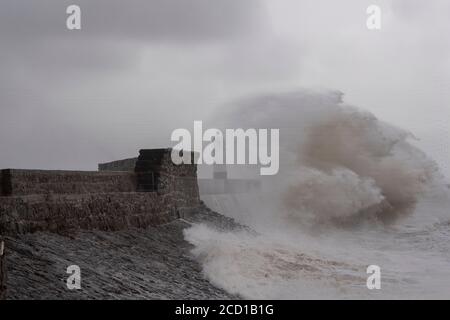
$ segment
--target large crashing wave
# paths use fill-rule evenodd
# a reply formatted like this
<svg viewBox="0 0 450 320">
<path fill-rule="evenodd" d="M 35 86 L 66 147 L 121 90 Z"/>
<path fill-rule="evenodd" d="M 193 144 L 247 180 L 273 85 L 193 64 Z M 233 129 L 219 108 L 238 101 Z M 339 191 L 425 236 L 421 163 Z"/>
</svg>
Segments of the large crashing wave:
<svg viewBox="0 0 450 320">
<path fill-rule="evenodd" d="M 192 253 L 202 265 L 206 278 L 216 285 L 232 293 L 249 299 L 342 298 L 441 298 L 448 293 L 448 239 L 448 188 L 443 199 L 433 198 L 429 201 L 420 201 L 423 195 L 426 200 L 438 179 L 438 171 L 433 161 L 411 144 L 412 134 L 378 120 L 374 115 L 344 104 L 341 92 L 300 90 L 292 93 L 268 95 L 241 101 L 219 119 L 228 119 L 212 126 L 227 128 L 280 128 L 280 171 L 278 175 L 269 177 L 254 176 L 261 179 L 262 189 L 260 193 L 238 193 L 201 196 L 208 206 L 249 226 L 258 232 L 233 231 L 225 232 L 197 224 L 185 231 L 185 239 L 194 245 Z M 382 267 L 382 290 L 368 290 L 366 286 L 366 269 L 371 263 Z M 228 166 L 229 175 L 241 177 L 242 167 Z M 445 225 L 439 224 L 438 230 L 433 225 L 440 214 L 444 217 Z M 387 223 L 403 216 L 402 222 L 384 227 L 379 221 Z M 336 228 L 336 226 L 356 226 L 360 228 Z M 438 277 L 429 279 L 430 270 Z M 407 215 L 414 211 L 420 214 Z"/>
<path fill-rule="evenodd" d="M 400 216 L 412 212 L 418 200 L 437 175 L 438 170 L 434 162 L 409 142 L 415 138 L 412 134 L 381 121 L 368 112 L 357 109 L 342 102 L 342 93 L 333 91 L 318 91 L 300 90 L 295 92 L 269 95 L 243 100 L 220 118 L 227 120 L 221 125 L 228 128 L 280 128 L 280 153 L 281 169 L 277 176 L 264 180 L 270 193 L 274 195 L 279 203 L 279 210 L 286 214 L 286 217 L 307 220 L 339 222 L 349 222 L 369 217 L 389 222 Z"/>
</svg>

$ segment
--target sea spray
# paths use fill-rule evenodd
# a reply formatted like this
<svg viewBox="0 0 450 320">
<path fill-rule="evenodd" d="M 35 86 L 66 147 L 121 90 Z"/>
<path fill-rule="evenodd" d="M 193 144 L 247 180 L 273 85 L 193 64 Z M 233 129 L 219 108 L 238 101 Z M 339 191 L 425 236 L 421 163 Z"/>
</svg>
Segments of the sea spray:
<svg viewBox="0 0 450 320">
<path fill-rule="evenodd" d="M 186 231 L 185 238 L 196 246 L 192 253 L 203 265 L 205 276 L 216 285 L 247 298 L 377 298 L 426 296 L 439 297 L 448 290 L 444 283 L 425 278 L 430 269 L 449 278 L 448 271 L 439 269 L 447 264 L 448 254 L 420 249 L 415 239 L 410 237 L 411 230 L 420 234 L 425 226 L 417 223 L 417 215 L 433 221 L 431 214 L 448 220 L 448 202 L 438 202 L 448 198 L 448 190 L 442 192 L 441 200 L 427 198 L 430 191 L 441 186 L 439 171 L 434 161 L 410 143 L 414 138 L 413 134 L 381 121 L 371 114 L 343 103 L 341 92 L 300 90 L 295 92 L 267 95 L 238 101 L 228 114 L 219 116 L 224 126 L 280 128 L 280 171 L 277 176 L 260 178 L 262 187 L 260 193 L 244 194 L 202 195 L 203 199 L 208 206 L 245 224 L 257 231 L 258 235 L 241 232 L 220 232 L 205 226 L 194 226 Z M 373 264 L 380 265 L 382 272 L 383 290 L 366 290 L 366 267 Z M 228 167 L 229 175 L 243 168 Z M 430 239 L 441 237 L 433 234 Z"/>
</svg>

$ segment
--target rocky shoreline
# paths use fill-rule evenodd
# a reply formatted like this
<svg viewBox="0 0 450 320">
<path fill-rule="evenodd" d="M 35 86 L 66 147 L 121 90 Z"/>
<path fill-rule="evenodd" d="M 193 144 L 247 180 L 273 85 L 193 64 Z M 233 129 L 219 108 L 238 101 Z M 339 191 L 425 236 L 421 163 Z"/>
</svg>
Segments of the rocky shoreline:
<svg viewBox="0 0 450 320">
<path fill-rule="evenodd" d="M 203 207 L 167 224 L 140 229 L 137 228 L 119 231 L 82 230 L 69 234 L 59 234 L 48 232 L 29 233 L 5 238 L 6 248 L 5 253 L 7 260 L 6 299 L 234 299 L 239 298 L 213 286 L 203 275 L 201 266 L 190 255 L 191 245 L 184 240 L 183 230 L 193 223 L 205 223 L 220 229 L 240 228 L 232 220 Z M 69 265 L 78 265 L 81 270 L 81 290 L 69 290 L 66 285 L 66 281 L 69 276 L 66 272 Z"/>
</svg>

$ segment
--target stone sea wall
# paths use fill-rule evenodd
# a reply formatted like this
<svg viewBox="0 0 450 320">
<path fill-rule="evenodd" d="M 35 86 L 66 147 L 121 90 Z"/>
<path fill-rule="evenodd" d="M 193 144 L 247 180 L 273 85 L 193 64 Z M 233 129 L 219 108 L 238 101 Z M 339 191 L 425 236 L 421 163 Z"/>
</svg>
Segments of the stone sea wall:
<svg viewBox="0 0 450 320">
<path fill-rule="evenodd" d="M 163 228 L 169 224 L 177 224 L 177 219 L 206 209 L 200 201 L 197 180 L 197 169 L 195 164 L 174 165 L 170 158 L 171 149 L 140 150 L 139 157 L 100 164 L 98 172 L 6 169 L 0 171 L 0 299 L 9 293 L 11 297 L 42 297 L 42 291 L 53 298 L 48 287 L 36 292 L 36 286 L 47 285 L 48 279 L 35 282 L 33 278 L 26 278 L 27 285 L 25 292 L 21 291 L 24 271 L 19 272 L 22 264 L 29 254 L 19 248 L 25 238 L 41 239 L 42 235 L 47 235 L 49 240 L 60 236 L 59 240 L 73 243 L 68 240 L 84 232 L 95 235 L 99 232 L 112 231 L 123 232 L 128 240 L 139 229 L 159 226 Z M 6 262 L 15 264 L 7 269 L 12 276 L 6 293 Z M 225 296 L 211 286 L 202 285 L 214 294 Z M 81 251 L 88 256 L 92 255 L 93 247 Z M 180 251 L 175 247 L 169 247 L 177 258 Z M 104 243 L 100 241 L 97 245 L 100 253 L 103 249 Z M 59 282 L 49 285 L 51 289 L 59 288 Z M 67 256 L 64 243 L 59 247 Z M 171 243 L 170 235 L 166 235 L 165 242 Z M 49 245 L 48 250 L 56 249 L 58 245 Z M 182 235 L 182 231 L 179 227 L 176 231 L 177 236 Z M 5 247 L 1 244 L 3 237 L 7 239 Z M 42 240 L 43 244 L 41 249 L 45 250 L 46 240 Z M 12 255 L 3 254 L 12 248 Z M 109 290 L 105 290 L 100 296 L 106 296 Z M 52 273 L 42 272 L 52 278 Z M 124 244 L 125 251 L 131 249 Z M 119 259 L 117 263 L 124 263 Z M 197 296 L 202 293 L 196 291 Z"/>
<path fill-rule="evenodd" d="M 77 194 L 96 193 L 119 192 L 134 192 L 136 189 L 136 179 L 135 175 L 129 172 L 102 172 L 80 171 L 42 170 L 31 170 L 5 169 L 1 172 L 2 189 L 1 196 L 14 196 L 40 194 Z"/>
<path fill-rule="evenodd" d="M 170 156 L 171 149 L 154 149 L 150 150 L 141 150 L 138 158 L 127 159 L 99 165 L 100 172 L 74 171 L 23 170 L 7 169 L 1 171 L 0 180 L 1 189 L 0 200 L 0 234 L 10 235 L 41 231 L 64 232 L 64 230 L 80 229 L 93 230 L 120 230 L 135 227 L 143 228 L 169 222 L 182 216 L 184 212 L 197 208 L 200 204 L 197 180 L 197 169 L 195 164 L 173 165 Z M 135 164 L 133 170 L 129 170 L 131 164 Z M 123 170 L 114 172 L 113 168 Z"/>
<path fill-rule="evenodd" d="M 142 193 L 132 192 L 130 193 L 105 193 L 69 195 L 64 194 L 56 195 L 39 195 L 13 196 L 1 200 L 0 211 L 0 234 L 7 235 L 21 234 L 40 231 L 47 231 L 61 233 L 77 229 L 112 231 L 127 229 L 134 227 L 143 228 L 152 225 L 157 225 L 168 222 L 177 218 L 176 212 L 164 198 L 159 196 L 155 193 Z"/>
<path fill-rule="evenodd" d="M 98 170 L 101 171 L 134 171 L 137 159 L 137 157 L 133 158 L 131 158 L 120 160 L 104 163 L 102 163 L 98 164 Z"/>
<path fill-rule="evenodd" d="M 139 175 L 148 172 L 155 172 L 154 180 L 157 186 L 157 193 L 169 196 L 171 202 L 179 211 L 198 206 L 200 202 L 199 190 L 197 182 L 197 172 L 196 165 L 192 164 L 188 164 L 174 165 L 171 160 L 169 151 L 160 152 L 157 157 L 152 157 L 147 150 L 141 150 L 140 155 L 136 164 L 136 172 L 138 175 L 138 186 L 139 184 Z"/>
</svg>

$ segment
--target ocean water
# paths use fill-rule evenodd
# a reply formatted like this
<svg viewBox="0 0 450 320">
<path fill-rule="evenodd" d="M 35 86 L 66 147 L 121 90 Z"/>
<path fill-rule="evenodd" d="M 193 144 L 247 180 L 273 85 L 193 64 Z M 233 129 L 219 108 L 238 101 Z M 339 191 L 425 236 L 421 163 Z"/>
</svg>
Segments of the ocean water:
<svg viewBox="0 0 450 320">
<path fill-rule="evenodd" d="M 221 232 L 203 225 L 196 225 L 185 231 L 185 238 L 194 245 L 193 255 L 201 262 L 204 274 L 214 285 L 247 299 L 446 299 L 450 298 L 450 221 L 448 217 L 449 200 L 441 195 L 418 204 L 417 209 L 412 215 L 389 226 L 379 225 L 365 225 L 349 228 L 339 228 L 331 226 L 303 226 L 275 223 L 271 227 L 253 224 L 257 232 Z M 227 208 L 240 213 L 233 216 L 239 222 L 250 224 L 245 218 L 245 211 L 238 210 L 239 196 L 207 196 L 203 197 L 207 204 L 219 211 Z M 381 290 L 369 290 L 366 285 L 367 277 L 367 266 L 377 264 L 381 271 Z M 231 216 L 230 212 L 222 211 Z"/>
<path fill-rule="evenodd" d="M 277 176 L 261 178 L 261 192 L 202 195 L 204 202 L 212 209 L 250 227 L 250 231 L 219 231 L 201 224 L 195 225 L 185 231 L 185 238 L 195 246 L 191 254 L 202 264 L 204 276 L 216 286 L 247 299 L 410 299 L 450 299 L 450 191 L 447 181 L 432 158 L 414 146 L 414 134 L 395 127 L 358 108 L 345 105 L 339 92 L 299 92 L 274 95 L 240 103 L 236 112 L 230 114 L 230 127 L 280 128 L 280 158 L 282 165 Z M 368 265 L 379 265 L 381 273 L 381 289 L 367 289 Z"/>
</svg>

